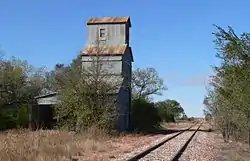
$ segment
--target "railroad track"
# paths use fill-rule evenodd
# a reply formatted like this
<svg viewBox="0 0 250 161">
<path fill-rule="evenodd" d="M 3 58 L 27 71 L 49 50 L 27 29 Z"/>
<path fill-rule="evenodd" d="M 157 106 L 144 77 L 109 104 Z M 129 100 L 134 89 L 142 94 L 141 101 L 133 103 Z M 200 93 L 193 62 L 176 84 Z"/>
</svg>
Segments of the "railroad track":
<svg viewBox="0 0 250 161">
<path fill-rule="evenodd" d="M 178 161 L 182 154 L 185 150 L 190 142 L 197 132 L 203 123 L 204 122 L 198 122 L 188 128 L 170 137 L 151 147 L 150 147 L 143 151 L 126 160 L 127 161 L 138 161 L 136 160 L 144 161 L 159 160 L 174 161 Z M 176 143 L 180 144 L 180 147 L 174 147 Z M 171 149 L 170 152 L 167 150 L 166 149 L 167 146 L 167 149 Z M 184 134 L 188 135 L 184 137 Z M 173 149 L 172 147 L 173 145 Z"/>
</svg>

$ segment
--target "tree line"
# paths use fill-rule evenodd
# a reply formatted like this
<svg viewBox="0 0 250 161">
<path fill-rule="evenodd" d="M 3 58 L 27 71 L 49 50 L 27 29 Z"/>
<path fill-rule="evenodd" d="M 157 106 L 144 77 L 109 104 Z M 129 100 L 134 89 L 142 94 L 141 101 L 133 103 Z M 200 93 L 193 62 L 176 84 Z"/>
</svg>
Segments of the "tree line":
<svg viewBox="0 0 250 161">
<path fill-rule="evenodd" d="M 236 34 L 234 30 L 230 27 L 226 30 L 218 26 L 214 26 L 216 27 L 215 38 L 214 42 L 217 50 L 216 57 L 220 60 L 220 64 L 212 66 L 214 71 L 214 75 L 211 78 L 208 88 L 208 93 L 204 100 L 205 108 L 204 112 L 208 119 L 213 119 L 217 126 L 221 131 L 225 141 L 227 142 L 231 139 L 238 141 L 248 141 L 250 146 L 250 98 L 250 68 L 249 64 L 250 44 L 250 33 L 245 32 L 239 35 Z"/>
<path fill-rule="evenodd" d="M 28 127 L 29 111 L 30 105 L 36 104 L 35 96 L 45 94 L 49 91 L 57 91 L 59 101 L 54 108 L 54 117 L 57 121 L 55 128 L 62 128 L 70 130 L 79 130 L 89 128 L 93 126 L 104 129 L 112 129 L 114 126 L 114 120 L 117 119 L 117 112 L 114 106 L 116 97 L 112 97 L 112 93 L 121 84 L 112 78 L 112 74 L 108 73 L 107 64 L 103 67 L 102 60 L 96 56 L 92 59 L 99 59 L 91 62 L 88 70 L 82 69 L 81 55 L 78 55 L 69 65 L 61 64 L 56 64 L 53 70 L 47 71 L 45 67 L 37 68 L 31 65 L 26 61 L 13 57 L 7 58 L 0 57 L 0 129 L 3 130 L 11 128 Z M 154 68 L 138 68 L 132 71 L 132 103 L 130 125 L 130 130 L 142 130 L 140 131 L 150 130 L 160 126 L 161 121 L 171 122 L 181 118 L 187 118 L 184 111 L 179 102 L 167 99 L 165 101 L 153 102 L 152 95 L 161 95 L 163 90 L 166 90 L 163 80 Z"/>
</svg>

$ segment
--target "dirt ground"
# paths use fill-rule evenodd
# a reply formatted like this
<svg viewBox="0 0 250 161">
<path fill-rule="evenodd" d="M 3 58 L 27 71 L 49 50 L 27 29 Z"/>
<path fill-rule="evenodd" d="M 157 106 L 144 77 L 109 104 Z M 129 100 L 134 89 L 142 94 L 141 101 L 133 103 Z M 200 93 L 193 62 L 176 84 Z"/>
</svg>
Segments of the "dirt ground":
<svg viewBox="0 0 250 161">
<path fill-rule="evenodd" d="M 216 144 L 217 152 L 218 152 L 216 157 L 218 161 L 250 161 L 250 150 L 247 144 L 243 143 L 242 143 L 231 141 L 227 143 L 224 142 L 222 136 L 218 133 L 220 132 L 215 132 L 215 136 L 218 136 L 214 139 L 216 140 Z"/>
<path fill-rule="evenodd" d="M 220 131 L 216 130 L 213 131 L 208 134 L 213 138 L 214 150 L 216 153 L 214 154 L 217 161 L 250 161 L 250 150 L 249 146 L 245 143 L 236 142 L 234 141 L 230 141 L 227 143 L 225 143 L 221 134 Z M 208 129 L 212 127 L 212 126 L 209 125 L 205 128 Z"/>
</svg>

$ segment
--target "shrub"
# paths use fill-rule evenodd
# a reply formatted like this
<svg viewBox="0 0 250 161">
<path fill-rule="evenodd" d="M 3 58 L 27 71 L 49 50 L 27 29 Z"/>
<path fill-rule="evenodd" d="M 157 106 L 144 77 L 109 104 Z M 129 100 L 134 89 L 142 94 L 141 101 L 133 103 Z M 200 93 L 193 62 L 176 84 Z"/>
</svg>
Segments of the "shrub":
<svg viewBox="0 0 250 161">
<path fill-rule="evenodd" d="M 163 121 L 168 122 L 175 122 L 176 119 L 181 119 L 181 116 L 185 115 L 184 110 L 180 104 L 180 103 L 175 100 L 167 99 L 166 100 L 157 102 L 155 105 L 158 110 L 161 117 Z"/>
<path fill-rule="evenodd" d="M 143 98 L 139 98 L 132 101 L 131 120 L 131 125 L 133 130 L 144 131 L 148 131 L 153 129 L 159 126 L 159 124 L 161 121 L 157 108 L 155 108 L 154 103 L 152 103 Z"/>
<path fill-rule="evenodd" d="M 188 121 L 194 121 L 195 120 L 194 117 L 190 117 L 189 116 Z"/>
<path fill-rule="evenodd" d="M 159 114 L 159 118 L 160 117 L 162 121 L 167 122 L 175 122 L 175 120 L 174 116 L 171 112 L 167 111 L 169 110 L 161 107 L 158 107 L 157 109 Z"/>
<path fill-rule="evenodd" d="M 24 104 L 16 104 L 18 105 L 14 105 L 3 107 L 1 108 L 0 113 L 0 130 L 4 130 L 21 127 L 27 127 L 28 123 L 28 105 Z"/>
<path fill-rule="evenodd" d="M 17 123 L 16 117 L 17 113 L 16 110 L 8 108 L 2 108 L 0 112 L 0 130 L 4 130 L 14 128 L 16 127 L 16 123 Z"/>
</svg>

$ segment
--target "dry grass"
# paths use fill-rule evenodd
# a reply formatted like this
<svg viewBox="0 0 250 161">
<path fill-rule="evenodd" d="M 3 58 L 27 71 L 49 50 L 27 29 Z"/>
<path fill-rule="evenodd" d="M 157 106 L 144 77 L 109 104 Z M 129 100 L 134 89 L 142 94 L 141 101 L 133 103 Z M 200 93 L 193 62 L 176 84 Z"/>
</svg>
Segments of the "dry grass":
<svg viewBox="0 0 250 161">
<path fill-rule="evenodd" d="M 33 132 L 26 130 L 13 130 L 0 134 L 0 161 L 12 161 L 16 160 L 21 161 L 51 160 L 69 160 L 73 156 L 90 156 L 94 152 L 100 152 L 107 151 L 111 146 L 103 143 L 109 138 L 106 136 L 97 134 L 93 135 L 90 135 L 86 133 L 82 135 L 76 136 L 64 131 L 46 130 L 33 131 Z"/>
<path fill-rule="evenodd" d="M 80 135 L 73 135 L 66 131 L 46 130 L 31 131 L 25 130 L 10 130 L 12 131 L 4 132 L 0 133 L 0 161 L 53 161 L 58 160 L 62 161 L 67 160 L 108 160 L 112 158 L 121 153 L 131 152 L 135 147 L 148 143 L 158 137 L 161 135 L 154 136 L 150 136 L 138 134 L 132 134 L 116 136 L 108 136 L 101 132 L 93 131 L 89 131 L 84 133 Z"/>
<path fill-rule="evenodd" d="M 12 130 L 5 132 L 0 132 L 0 161 L 64 161 L 68 160 L 73 161 L 88 161 L 93 160 L 97 161 L 102 160 L 109 160 L 123 153 L 128 153 L 139 147 L 146 145 L 150 143 L 156 139 L 165 136 L 162 134 L 153 135 L 151 134 L 146 135 L 140 134 L 128 134 L 112 136 L 108 135 L 101 131 L 95 130 L 94 128 L 80 134 L 76 135 L 72 134 L 66 131 L 50 130 L 43 130 L 31 131 L 22 129 L 16 130 Z M 175 129 L 187 126 L 186 122 L 178 124 L 180 125 L 174 124 L 168 125 Z"/>
</svg>

